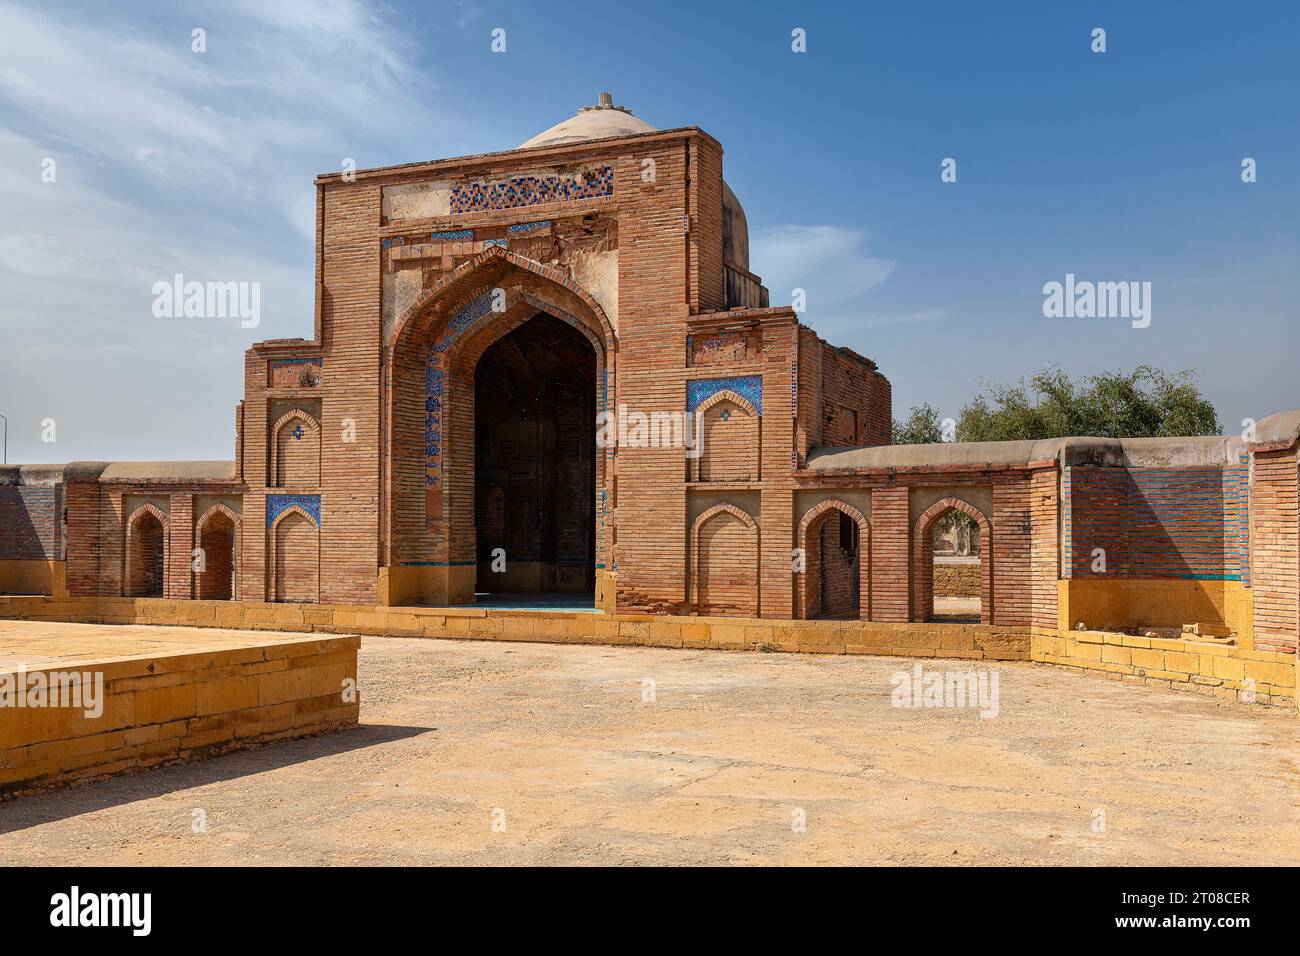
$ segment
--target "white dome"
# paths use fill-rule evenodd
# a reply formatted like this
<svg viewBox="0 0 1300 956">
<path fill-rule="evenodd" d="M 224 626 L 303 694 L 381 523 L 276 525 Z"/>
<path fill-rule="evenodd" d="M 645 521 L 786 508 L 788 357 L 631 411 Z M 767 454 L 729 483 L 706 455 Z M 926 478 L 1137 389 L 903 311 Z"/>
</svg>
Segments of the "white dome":
<svg viewBox="0 0 1300 956">
<path fill-rule="evenodd" d="M 634 116 L 624 108 L 613 105 L 612 95 L 602 92 L 599 105 L 590 107 L 584 107 L 574 116 L 540 133 L 521 144 L 520 149 L 579 142 L 655 131 L 655 127 L 643 120 Z"/>
</svg>

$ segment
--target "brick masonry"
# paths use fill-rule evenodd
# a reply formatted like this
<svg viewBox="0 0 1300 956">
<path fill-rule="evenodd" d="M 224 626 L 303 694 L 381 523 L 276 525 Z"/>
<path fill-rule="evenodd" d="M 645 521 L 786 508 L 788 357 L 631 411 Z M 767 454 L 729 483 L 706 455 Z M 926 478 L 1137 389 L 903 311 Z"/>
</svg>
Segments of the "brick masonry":
<svg viewBox="0 0 1300 956">
<path fill-rule="evenodd" d="M 153 472 L 67 466 L 65 478 L 46 487 L 0 482 L 0 590 L 37 589 L 87 598 L 151 594 L 178 601 L 229 595 L 234 602 L 354 606 L 462 606 L 486 589 L 594 591 L 605 613 L 788 620 L 824 616 L 888 625 L 922 623 L 930 616 L 934 565 L 927 529 L 954 507 L 981 522 L 980 619 L 987 627 L 1059 629 L 1062 581 L 1093 578 L 1092 549 L 1108 553 L 1107 582 L 1212 580 L 1239 587 L 1193 606 L 1235 626 L 1242 647 L 1295 652 L 1299 609 L 1296 441 L 1244 449 L 1234 460 L 1157 468 L 1051 459 L 984 462 L 936 454 L 929 465 L 862 467 L 833 473 L 809 467 L 818 450 L 888 445 L 892 386 L 872 360 L 821 340 L 792 308 L 731 299 L 725 248 L 722 144 L 694 127 L 318 177 L 315 307 L 311 337 L 258 343 L 245 354 L 245 392 L 235 416 L 235 453 L 224 474 L 162 464 Z M 698 419 L 702 455 L 670 441 L 593 447 L 581 423 L 623 408 L 659 420 Z M 522 386 L 538 365 L 527 344 L 563 326 L 575 379 L 563 394 Z M 1138 601 L 1106 604 L 1119 626 L 1148 625 Z M 517 570 L 496 579 L 487 559 L 498 542 Z M 202 524 L 217 503 L 229 512 L 229 523 Z M 193 570 L 196 547 L 208 557 L 208 571 Z M 1081 590 L 1066 604 L 1076 610 L 1087 603 Z"/>
</svg>

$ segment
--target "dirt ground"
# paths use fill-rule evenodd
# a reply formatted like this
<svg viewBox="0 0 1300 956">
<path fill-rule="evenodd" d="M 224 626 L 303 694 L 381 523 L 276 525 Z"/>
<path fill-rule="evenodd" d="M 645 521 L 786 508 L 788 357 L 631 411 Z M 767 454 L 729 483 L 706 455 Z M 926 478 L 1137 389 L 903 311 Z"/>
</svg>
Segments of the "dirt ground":
<svg viewBox="0 0 1300 956">
<path fill-rule="evenodd" d="M 1024 663 L 998 665 L 999 714 L 985 720 L 973 709 L 893 707 L 891 677 L 916 663 L 899 659 L 371 638 L 361 648 L 362 726 L 353 731 L 279 744 L 0 804 L 0 864 L 1291 864 L 1300 863 L 1300 723 L 1294 710 L 1254 707 Z M 968 670 L 966 662 L 924 661 L 927 670 Z"/>
</svg>

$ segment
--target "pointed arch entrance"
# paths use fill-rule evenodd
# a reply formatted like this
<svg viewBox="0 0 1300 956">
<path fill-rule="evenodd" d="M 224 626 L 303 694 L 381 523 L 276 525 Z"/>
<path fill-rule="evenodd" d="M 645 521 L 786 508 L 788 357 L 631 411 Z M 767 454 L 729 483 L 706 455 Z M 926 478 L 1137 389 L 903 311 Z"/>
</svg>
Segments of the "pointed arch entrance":
<svg viewBox="0 0 1300 956">
<path fill-rule="evenodd" d="M 608 482 L 615 450 L 596 448 L 596 415 L 612 405 L 616 340 L 611 325 L 596 301 L 564 274 L 495 246 L 461 265 L 426 291 L 396 323 L 384 368 L 384 458 L 381 598 L 392 604 L 457 604 L 474 602 L 476 592 L 590 594 L 613 543 L 608 518 L 614 504 Z"/>
</svg>

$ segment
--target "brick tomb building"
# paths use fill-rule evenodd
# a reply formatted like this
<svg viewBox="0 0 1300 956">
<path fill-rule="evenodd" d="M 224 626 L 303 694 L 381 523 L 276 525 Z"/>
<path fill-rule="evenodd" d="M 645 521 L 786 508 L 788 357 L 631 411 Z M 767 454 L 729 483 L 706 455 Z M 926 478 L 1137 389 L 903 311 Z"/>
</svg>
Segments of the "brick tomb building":
<svg viewBox="0 0 1300 956">
<path fill-rule="evenodd" d="M 262 342 L 247 350 L 233 461 L 12 466 L 0 474 L 0 592 L 46 595 L 72 616 L 147 620 L 151 602 L 234 602 L 249 608 L 289 604 L 371 609 L 517 605 L 774 622 L 820 618 L 902 625 L 932 618 L 933 526 L 955 509 L 979 524 L 980 624 L 1020 635 L 1067 635 L 1078 623 L 1123 628 L 1201 623 L 1233 632 L 1242 648 L 1294 652 L 1297 627 L 1297 412 L 1273 416 L 1244 438 L 1106 441 L 1098 439 L 890 447 L 891 384 L 870 359 L 821 340 L 788 305 L 774 305 L 750 264 L 746 215 L 723 178 L 723 146 L 696 126 L 658 131 L 606 98 L 513 150 L 317 177 L 314 335 Z"/>
</svg>

